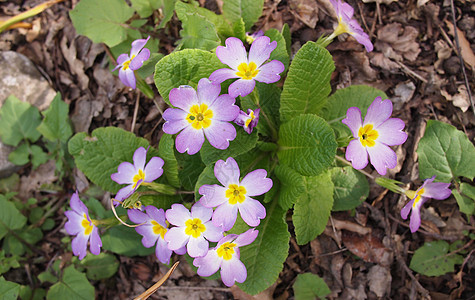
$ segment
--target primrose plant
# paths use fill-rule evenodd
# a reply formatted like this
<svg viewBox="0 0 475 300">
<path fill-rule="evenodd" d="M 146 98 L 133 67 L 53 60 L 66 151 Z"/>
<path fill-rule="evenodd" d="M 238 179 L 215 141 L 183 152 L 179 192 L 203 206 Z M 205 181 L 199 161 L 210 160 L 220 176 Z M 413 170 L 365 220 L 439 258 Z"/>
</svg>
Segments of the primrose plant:
<svg viewBox="0 0 475 300">
<path fill-rule="evenodd" d="M 69 149 L 79 169 L 95 184 L 114 195 L 113 212 L 91 211 L 102 220 L 92 219 L 76 193 L 71 199 L 72 210 L 68 212 L 67 232 L 75 236 L 72 253 L 84 259 L 88 238 L 92 254 L 98 254 L 101 244 L 103 250 L 124 255 L 146 255 L 154 253 L 159 261 L 167 264 L 177 259 L 175 255 L 188 254 L 199 275 L 207 277 L 219 272 L 224 285 L 231 286 L 236 284 L 248 294 L 260 293 L 276 281 L 288 254 L 290 234 L 287 222 L 292 222 L 297 243 L 303 245 L 313 240 L 324 231 L 332 211 L 355 209 L 370 194 L 366 176 L 392 191 L 407 195 L 410 200 L 400 213 L 404 219 L 412 212 L 409 228 L 414 233 L 421 225 L 421 205 L 430 198 L 445 199 L 451 195 L 450 184 L 455 184 L 454 194 L 464 198 L 472 186 L 461 182 L 461 177 L 473 178 L 474 171 L 452 161 L 446 162 L 453 171 L 449 174 L 435 167 L 440 159 L 429 154 L 430 145 L 442 137 L 432 135 L 440 124 L 430 123 L 419 147 L 420 178 L 430 178 L 415 192 L 400 187 L 399 182 L 370 174 L 369 161 L 379 175 L 385 175 L 399 163 L 393 147 L 403 144 L 408 137 L 401 119 L 392 117 L 393 104 L 383 92 L 367 86 L 350 86 L 331 93 L 330 77 L 335 67 L 331 55 L 325 48 L 337 35 L 348 34 L 370 51 L 374 47 L 355 19 L 352 7 L 339 1 L 332 1 L 338 19 L 333 33 L 314 42 L 306 42 L 291 58 L 289 26 L 246 35 L 260 16 L 242 15 L 227 4 L 223 4 L 223 14 L 219 15 L 191 3 L 176 1 L 174 9 L 182 25 L 177 50 L 165 56 L 156 55 L 147 48 L 159 43 L 154 37 L 132 41 L 131 55 L 121 54 L 116 61 L 120 79 L 126 86 L 143 90 L 143 85 L 135 84 L 142 68 L 154 71 L 155 88 L 169 106 L 163 113 L 163 122 L 157 126 L 164 131 L 158 145 L 150 146 L 148 141 L 122 129 L 110 127 L 96 129 L 91 134 L 77 133 L 69 142 Z M 448 132 L 456 131 L 457 141 L 464 150 L 457 159 L 473 165 L 474 152 L 472 144 L 454 128 L 444 128 Z M 71 14 L 73 22 L 85 2 L 93 6 L 107 5 L 82 0 Z M 254 1 L 251 10 L 262 11 L 263 1 Z M 115 43 L 107 43 L 113 52 L 119 54 Z M 100 240 L 97 227 L 107 227 Z M 154 28 L 143 25 L 141 32 L 147 33 Z M 130 40 L 123 40 L 121 49 L 130 44 Z M 76 26 L 79 33 L 88 34 L 84 29 Z M 346 195 L 334 191 L 345 189 Z"/>
</svg>

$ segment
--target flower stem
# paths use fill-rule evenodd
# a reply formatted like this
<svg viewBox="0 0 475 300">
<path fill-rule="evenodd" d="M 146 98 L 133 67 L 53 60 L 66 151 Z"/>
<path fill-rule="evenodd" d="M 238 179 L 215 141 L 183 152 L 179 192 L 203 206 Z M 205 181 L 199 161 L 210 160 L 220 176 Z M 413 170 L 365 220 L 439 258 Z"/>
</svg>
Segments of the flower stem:
<svg viewBox="0 0 475 300">
<path fill-rule="evenodd" d="M 375 177 L 363 170 L 355 169 L 356 170 L 369 178 L 373 180 L 375 180 Z M 352 166 L 352 164 L 345 159 L 337 155 L 335 155 L 336 159 L 350 166 Z"/>
</svg>

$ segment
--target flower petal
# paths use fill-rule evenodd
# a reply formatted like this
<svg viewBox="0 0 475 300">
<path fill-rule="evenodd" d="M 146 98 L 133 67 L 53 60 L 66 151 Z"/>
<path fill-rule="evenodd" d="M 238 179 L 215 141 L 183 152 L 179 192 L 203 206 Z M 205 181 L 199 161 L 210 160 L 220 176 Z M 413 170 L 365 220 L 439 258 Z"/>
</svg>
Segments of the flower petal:
<svg viewBox="0 0 475 300">
<path fill-rule="evenodd" d="M 209 250 L 207 254 L 203 257 L 199 257 L 195 259 L 194 258 L 193 265 L 198 268 L 197 273 L 201 276 L 206 277 L 210 276 L 215 273 L 217 272 L 220 267 L 223 258 L 218 257 L 217 252 L 216 250 Z"/>
<path fill-rule="evenodd" d="M 225 259 L 221 264 L 221 272 L 220 272 L 222 280 L 225 285 L 229 287 L 233 286 L 236 281 L 240 283 L 244 282 L 247 277 L 247 272 L 246 268 L 242 262 L 237 258 L 233 258 L 227 261 Z"/>
<path fill-rule="evenodd" d="M 210 80 L 217 83 L 221 83 L 228 79 L 235 78 L 239 78 L 239 76 L 237 75 L 235 70 L 226 68 L 222 68 L 224 69 L 219 69 L 213 72 L 209 77 Z"/>
<path fill-rule="evenodd" d="M 165 133 L 170 134 L 175 134 L 179 132 L 186 127 L 190 125 L 190 124 L 186 119 L 188 113 L 182 110 L 183 109 L 177 109 L 169 108 L 167 109 L 166 109 L 162 116 L 163 118 L 166 122 L 164 123 L 162 128 Z"/>
<path fill-rule="evenodd" d="M 173 204 L 170 209 L 167 210 L 165 214 L 167 219 L 170 224 L 177 226 L 185 226 L 185 222 L 189 219 L 191 218 L 191 214 L 189 210 L 184 206 L 181 204 Z"/>
<path fill-rule="evenodd" d="M 80 261 L 81 260 L 86 256 L 87 252 L 87 245 L 89 238 L 90 237 L 85 235 L 81 233 L 80 233 L 73 239 L 71 244 L 73 253 L 76 257 L 77 255 Z"/>
<path fill-rule="evenodd" d="M 201 234 L 199 237 L 195 238 L 191 236 L 190 237 L 187 246 L 187 251 L 190 256 L 195 258 L 196 257 L 204 256 L 206 255 L 208 251 L 209 243 Z"/>
<path fill-rule="evenodd" d="M 71 197 L 70 201 L 70 205 L 73 211 L 74 211 L 80 215 L 82 216 L 84 214 L 88 215 L 88 210 L 84 203 L 80 200 L 79 195 L 77 190 Z"/>
<path fill-rule="evenodd" d="M 162 168 L 164 164 L 164 162 L 162 158 L 158 157 L 152 157 L 151 159 L 145 167 L 144 171 L 145 175 L 145 177 L 144 181 L 147 182 L 151 182 L 155 180 L 160 177 L 163 173 L 163 169 Z"/>
<path fill-rule="evenodd" d="M 420 211 L 420 207 L 417 209 L 412 209 L 412 212 L 410 218 L 410 222 L 409 226 L 412 233 L 416 232 L 419 228 L 421 223 Z M 419 200 L 422 201 L 422 200 L 423 199 Z"/>
<path fill-rule="evenodd" d="M 170 91 L 169 96 L 170 103 L 174 106 L 183 110 L 188 113 L 192 105 L 199 103 L 197 93 L 193 87 L 185 85 L 183 85 L 177 88 L 174 88 Z"/>
<path fill-rule="evenodd" d="M 268 83 L 273 83 L 279 81 L 281 77 L 280 76 L 279 74 L 283 72 L 285 69 L 285 67 L 283 63 L 277 60 L 273 60 L 259 67 L 259 72 L 255 78 L 254 76 L 254 79 L 260 82 Z"/>
<path fill-rule="evenodd" d="M 186 245 L 189 240 L 190 236 L 185 234 L 185 228 L 183 227 L 174 227 L 170 229 L 169 229 L 165 235 L 164 238 L 167 243 L 168 243 L 168 247 L 169 249 L 174 251 L 182 248 Z"/>
<path fill-rule="evenodd" d="M 215 164 L 214 171 L 215 176 L 222 185 L 226 187 L 230 184 L 239 184 L 240 170 L 238 165 L 234 158 L 230 157 L 226 161 L 222 160 L 218 160 Z"/>
<path fill-rule="evenodd" d="M 225 40 L 226 47 L 218 46 L 216 50 L 216 54 L 219 60 L 233 69 L 237 70 L 238 65 L 244 62 L 247 63 L 247 55 L 245 47 L 240 39 L 233 37 L 231 37 Z"/>
<path fill-rule="evenodd" d="M 84 218 L 82 215 L 80 215 L 74 211 L 69 210 L 71 211 L 66 211 L 65 214 L 68 219 L 64 226 L 68 234 L 72 235 L 76 235 L 84 230 L 83 225 L 82 227 L 81 223 Z"/>
<path fill-rule="evenodd" d="M 144 213 L 137 209 L 129 209 L 128 208 L 127 213 L 129 220 L 137 224 L 145 223 L 149 221 L 150 219 L 150 217 L 145 213 Z"/>
<path fill-rule="evenodd" d="M 407 203 L 401 210 L 401 218 L 405 220 L 408 216 L 410 211 L 411 211 L 413 203 L 414 203 L 414 199 L 413 199 Z"/>
<path fill-rule="evenodd" d="M 169 264 L 171 255 L 172 255 L 172 252 L 169 248 L 168 250 L 168 246 L 167 242 L 160 238 L 159 238 L 157 242 L 156 251 L 155 249 L 155 254 L 157 258 L 161 263 L 165 264 Z"/>
<path fill-rule="evenodd" d="M 221 205 L 217 207 L 213 214 L 212 221 L 214 225 L 219 227 L 220 226 L 222 227 L 223 231 L 227 231 L 231 229 L 234 225 L 236 221 L 237 216 L 238 206 L 236 205 L 232 205 L 227 202 L 226 202 Z"/>
<path fill-rule="evenodd" d="M 131 53 L 130 51 L 131 56 L 137 56 L 137 55 L 140 51 L 146 44 L 150 38 L 150 36 L 146 39 L 138 39 L 132 42 L 131 46 Z"/>
<path fill-rule="evenodd" d="M 369 124 L 373 124 L 373 127 L 376 128 L 380 126 L 384 122 L 390 118 L 392 112 L 393 106 L 391 100 L 388 99 L 384 100 L 379 96 L 372 102 L 367 111 L 363 125 Z"/>
<path fill-rule="evenodd" d="M 261 36 L 253 41 L 249 53 L 249 63 L 253 62 L 259 67 L 266 61 L 269 59 L 271 53 L 277 46 L 277 41 L 270 42 L 270 38 L 266 36 Z"/>
<path fill-rule="evenodd" d="M 272 179 L 266 178 L 267 174 L 267 171 L 263 169 L 257 169 L 247 174 L 242 180 L 240 185 L 244 186 L 246 190 L 246 195 L 251 196 L 256 196 L 261 195 L 267 192 L 272 188 L 273 184 Z"/>
<path fill-rule="evenodd" d="M 402 144 L 406 141 L 408 136 L 407 133 L 401 130 L 405 127 L 405 123 L 401 119 L 395 118 L 390 118 L 375 129 L 378 133 L 377 141 L 390 146 L 398 145 Z"/>
<path fill-rule="evenodd" d="M 363 147 L 359 140 L 351 140 L 346 150 L 346 153 L 345 157 L 347 160 L 352 162 L 352 164 L 353 168 L 358 169 L 362 169 L 366 167 L 368 163 L 368 154 L 365 147 Z"/>
<path fill-rule="evenodd" d="M 238 247 L 245 246 L 250 244 L 257 238 L 259 231 L 254 229 L 253 227 L 245 232 L 239 235 L 234 242 L 236 243 Z"/>
<path fill-rule="evenodd" d="M 127 184 L 134 183 L 133 178 L 137 173 L 137 171 L 134 166 L 129 162 L 122 162 L 118 167 L 118 172 L 116 173 L 111 174 L 111 179 L 119 184 Z"/>
<path fill-rule="evenodd" d="M 136 81 L 134 71 L 129 68 L 128 67 L 125 71 L 122 67 L 120 70 L 119 68 L 119 78 L 124 85 L 133 88 L 131 89 L 135 89 L 136 87 Z"/>
<path fill-rule="evenodd" d="M 244 202 L 238 204 L 240 214 L 242 218 L 249 226 L 254 227 L 260 225 L 260 219 L 264 219 L 266 215 L 266 211 L 264 206 L 258 201 L 247 196 Z"/>
<path fill-rule="evenodd" d="M 203 132 L 200 128 L 199 130 L 193 128 L 192 126 L 188 126 L 180 133 L 178 135 L 175 142 L 177 151 L 181 153 L 187 152 L 190 156 L 200 151 L 205 139 Z"/>
<path fill-rule="evenodd" d="M 425 185 L 424 190 L 423 196 L 426 197 L 432 198 L 438 200 L 443 200 L 447 198 L 451 195 L 452 191 L 449 189 L 450 183 L 436 182 L 434 183 L 429 183 Z"/>
<path fill-rule="evenodd" d="M 166 218 L 165 213 L 163 209 L 159 209 L 156 207 L 152 205 L 150 205 L 145 207 L 146 212 L 149 217 L 157 222 L 162 226 L 166 228 L 167 226 L 166 222 Z"/>
<path fill-rule="evenodd" d="M 126 61 L 130 59 L 128 54 L 122 54 L 118 56 L 117 60 L 117 64 L 119 64 L 114 68 L 117 69 L 118 67 L 122 67 L 122 64 Z"/>
<path fill-rule="evenodd" d="M 146 48 L 145 48 L 133 59 L 132 60 L 129 65 L 129 68 L 134 71 L 137 70 L 142 67 L 143 63 L 150 58 L 150 50 Z"/>
<path fill-rule="evenodd" d="M 100 249 L 102 246 L 102 242 L 99 235 L 98 230 L 99 229 L 95 226 L 93 226 L 93 228 L 92 232 L 90 236 L 90 249 L 91 253 L 95 255 L 99 255 L 100 253 Z"/>
<path fill-rule="evenodd" d="M 149 224 L 145 224 L 147 225 L 142 225 L 135 228 L 136 232 L 141 235 L 143 236 L 142 241 L 143 246 L 147 248 L 153 247 L 157 242 L 157 238 L 158 239 L 160 235 L 155 234 L 153 231 L 153 226 Z"/>
<path fill-rule="evenodd" d="M 223 150 L 229 148 L 229 142 L 235 139 L 237 134 L 235 127 L 231 124 L 227 122 L 217 121 L 219 120 L 213 120 L 211 124 L 208 128 L 203 129 L 205 135 L 210 144 L 215 148 Z"/>
<path fill-rule="evenodd" d="M 133 184 L 129 184 L 131 185 L 126 186 L 118 191 L 118 192 L 115 197 L 116 200 L 119 201 L 123 201 L 123 200 L 128 198 L 135 190 L 133 187 Z"/>
<path fill-rule="evenodd" d="M 385 145 L 377 141 L 373 147 L 365 147 L 369 155 L 370 161 L 376 170 L 380 175 L 385 175 L 387 170 L 387 169 L 391 169 L 397 167 L 397 155 L 392 149 Z"/>
<path fill-rule="evenodd" d="M 236 99 L 227 94 L 223 94 L 217 98 L 213 105 L 209 107 L 213 112 L 213 120 L 228 121 L 233 121 L 239 114 L 240 110 L 238 106 L 234 105 Z"/>
<path fill-rule="evenodd" d="M 203 236 L 208 240 L 212 242 L 218 242 L 222 237 L 223 239 L 223 231 L 222 227 L 218 227 L 213 224 L 212 221 L 209 221 L 205 223 L 204 224 L 206 228 L 206 231 L 203 232 Z"/>
<path fill-rule="evenodd" d="M 353 137 L 358 138 L 358 132 L 362 125 L 361 111 L 356 107 L 350 107 L 347 111 L 347 115 L 345 119 L 342 120 L 342 124 L 343 123 L 349 127 L 353 135 Z"/>
<path fill-rule="evenodd" d="M 239 79 L 238 80 L 234 82 L 229 86 L 228 91 L 228 92 L 230 96 L 235 98 L 239 96 L 243 97 L 246 96 L 252 92 L 255 86 L 255 80 L 253 79 L 249 80 Z"/>
<path fill-rule="evenodd" d="M 208 207 L 203 206 L 203 205 L 198 202 L 194 204 L 191 209 L 191 218 L 198 218 L 204 223 L 211 219 L 211 217 L 213 213 L 213 209 Z"/>
<path fill-rule="evenodd" d="M 204 185 L 199 188 L 199 194 L 204 196 L 198 201 L 204 206 L 207 207 L 215 207 L 220 205 L 228 200 L 225 195 L 226 190 L 227 189 L 223 187 L 216 184 L 214 185 Z"/>
<path fill-rule="evenodd" d="M 134 153 L 133 158 L 134 166 L 137 173 L 139 169 L 144 170 L 146 159 L 147 150 L 143 147 L 138 147 Z"/>
<path fill-rule="evenodd" d="M 197 88 L 197 95 L 200 103 L 203 103 L 208 105 L 208 107 L 211 107 L 212 105 L 218 97 L 221 91 L 221 85 L 218 83 L 214 83 L 210 80 L 207 78 L 203 78 L 199 80 Z"/>
</svg>

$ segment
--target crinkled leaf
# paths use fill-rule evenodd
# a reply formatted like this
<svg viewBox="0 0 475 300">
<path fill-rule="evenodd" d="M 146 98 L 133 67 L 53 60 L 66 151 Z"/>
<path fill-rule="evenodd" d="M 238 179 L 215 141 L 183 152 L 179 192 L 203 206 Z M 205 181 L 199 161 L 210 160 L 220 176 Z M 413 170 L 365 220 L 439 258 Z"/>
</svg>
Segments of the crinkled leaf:
<svg viewBox="0 0 475 300">
<path fill-rule="evenodd" d="M 215 27 L 213 23 L 209 21 L 204 17 L 196 14 L 187 13 L 183 14 L 178 12 L 182 12 L 177 10 L 178 17 L 182 23 L 182 30 L 180 31 L 180 35 L 182 38 L 178 43 L 178 49 L 196 49 L 211 50 L 216 48 L 220 43 L 220 38 L 219 38 Z"/>
<path fill-rule="evenodd" d="M 205 167 L 202 161 L 199 153 L 195 154 L 196 155 L 191 155 L 179 153 L 175 150 L 175 157 L 177 158 L 178 166 L 178 170 L 179 174 L 178 175 L 181 183 L 184 189 L 190 191 L 194 190 L 195 185 L 199 176 Z"/>
<path fill-rule="evenodd" d="M 250 134 L 246 133 L 243 128 L 233 124 L 235 126 L 237 134 L 235 139 L 229 142 L 230 144 L 228 148 L 224 150 L 222 150 L 215 148 L 206 140 L 200 151 L 200 155 L 203 162 L 207 165 L 215 162 L 220 159 L 226 160 L 229 157 L 235 157 L 252 149 L 253 149 L 257 142 L 258 136 L 256 131 L 254 131 Z"/>
<path fill-rule="evenodd" d="M 111 174 L 116 173 L 120 163 L 127 161 L 132 163 L 135 150 L 140 147 L 148 148 L 149 144 L 147 140 L 137 137 L 132 133 L 116 127 L 103 127 L 94 130 L 90 136 L 83 132 L 77 134 L 71 138 L 68 144 L 69 152 L 74 156 L 77 167 L 94 183 L 98 185 L 103 189 L 112 193 L 116 193 L 122 186 L 111 180 Z M 150 148 L 147 154 L 147 162 L 154 156 L 159 156 L 158 151 L 154 148 Z"/>
<path fill-rule="evenodd" d="M 157 208 L 161 208 L 165 210 L 171 207 L 171 205 L 175 203 L 179 203 L 183 202 L 183 199 L 178 195 L 171 196 L 169 195 L 160 194 L 156 194 L 154 195 L 144 195 L 140 197 L 140 201 L 141 201 L 143 206 L 152 205 L 156 206 Z"/>
<path fill-rule="evenodd" d="M 19 99 L 12 95 L 7 98 L 0 110 L 0 135 L 1 141 L 5 144 L 17 147 L 21 140 L 27 139 L 34 143 L 41 136 L 40 132 L 36 129 L 41 122 L 40 114 L 37 108 L 26 102 L 19 101 Z"/>
<path fill-rule="evenodd" d="M 285 81 L 281 98 L 280 115 L 283 122 L 288 121 L 301 114 L 318 113 L 325 104 L 328 96 L 331 91 L 330 78 L 333 71 L 335 69 L 331 54 L 325 48 L 318 46 L 313 42 L 307 42 L 295 55 Z"/>
<path fill-rule="evenodd" d="M 262 220 L 260 224 L 256 229 L 260 231 L 254 242 L 247 246 L 240 248 L 241 259 L 247 269 L 247 278 L 245 282 L 237 285 L 245 292 L 252 295 L 257 294 L 269 287 L 276 281 L 283 268 L 283 264 L 288 255 L 290 236 L 285 219 L 286 211 L 282 210 L 275 200 L 270 205 L 266 205 L 266 218 Z"/>
<path fill-rule="evenodd" d="M 334 192 L 333 196 L 334 200 L 332 211 L 338 211 L 349 210 L 357 207 L 369 196 L 369 185 L 365 176 L 348 165 L 347 167 L 337 167 L 330 169 L 331 178 L 334 185 Z"/>
<path fill-rule="evenodd" d="M 10 230 L 17 230 L 22 228 L 26 224 L 27 218 L 17 209 L 13 203 L 9 201 L 2 195 L 0 195 L 0 239 L 4 237 L 8 232 Z"/>
<path fill-rule="evenodd" d="M 438 276 L 443 275 L 449 272 L 454 272 L 454 265 L 463 263 L 463 256 L 456 254 L 447 255 L 449 250 L 449 244 L 441 240 L 437 241 L 427 242 L 421 247 L 415 251 L 410 263 L 410 268 L 415 271 L 423 275 L 430 276 Z"/>
<path fill-rule="evenodd" d="M 281 33 L 285 40 L 286 44 L 286 49 L 289 56 L 291 55 L 291 34 L 289 25 L 286 23 L 285 23 L 282 28 Z"/>
<path fill-rule="evenodd" d="M 124 0 L 103 0 L 99 1 L 93 0 L 81 0 L 69 14 L 77 33 L 86 36 L 96 43 L 104 43 L 111 47 L 112 47 L 127 39 L 127 30 L 124 23 L 132 17 L 134 13 L 134 9 L 128 5 Z"/>
<path fill-rule="evenodd" d="M 285 210 L 290 209 L 301 195 L 306 192 L 306 186 L 305 182 L 304 177 L 290 167 L 286 165 L 277 165 L 274 172 L 280 182 L 279 205 Z"/>
<path fill-rule="evenodd" d="M 47 294 L 47 300 L 64 299 L 69 299 L 73 300 L 80 299 L 88 300 L 93 298 L 94 300 L 95 294 L 94 286 L 91 285 L 87 279 L 85 274 L 77 271 L 72 264 L 64 270 L 61 280 L 52 286 L 49 290 Z"/>
<path fill-rule="evenodd" d="M 165 134 L 160 138 L 159 145 L 159 156 L 163 159 L 165 163 L 163 167 L 165 176 L 169 184 L 177 188 L 181 187 L 180 182 L 178 175 L 178 164 L 174 152 L 174 141 L 172 135 Z"/>
<path fill-rule="evenodd" d="M 132 6 L 137 12 L 141 18 L 146 18 L 152 15 L 153 11 L 158 9 L 161 5 L 162 4 L 162 0 L 130 0 Z"/>
<path fill-rule="evenodd" d="M 308 177 L 304 177 L 306 192 L 296 199 L 292 219 L 295 229 L 297 243 L 301 245 L 305 244 L 311 241 L 321 234 L 325 228 L 333 205 L 333 190 L 334 188 L 329 171 L 318 176 Z"/>
<path fill-rule="evenodd" d="M 293 286 L 294 294 L 296 300 L 303 300 L 319 298 L 323 298 L 332 292 L 331 291 L 325 281 L 317 275 L 310 273 L 306 273 L 302 274 L 298 274 L 295 282 Z"/>
<path fill-rule="evenodd" d="M 69 119 L 69 109 L 68 105 L 61 98 L 61 94 L 57 93 L 53 100 L 48 109 L 41 113 L 44 118 L 40 125 L 36 129 L 47 139 L 51 141 L 59 140 L 65 143 L 71 137 L 73 133 L 71 125 Z"/>
<path fill-rule="evenodd" d="M 452 192 L 456 200 L 458 205 L 461 212 L 466 214 L 470 217 L 471 215 L 475 214 L 475 187 L 472 186 L 466 183 L 462 183 L 461 185 L 460 183 L 460 194 L 457 190 L 453 190 Z"/>
<path fill-rule="evenodd" d="M 475 175 L 475 147 L 470 141 L 464 133 L 458 130 L 453 126 L 439 121 L 429 120 L 423 137 L 420 141 L 417 151 L 419 158 L 419 171 L 421 179 L 429 178 L 436 174 L 436 181 L 448 182 L 460 176 L 464 176 L 472 181 Z"/>
<path fill-rule="evenodd" d="M 280 145 L 278 153 L 279 161 L 282 165 L 288 165 L 301 174 L 307 176 L 313 176 L 321 173 L 330 167 L 334 160 L 337 145 L 333 131 L 327 123 L 321 118 L 315 115 L 301 115 L 282 125 L 280 129 L 278 145 Z"/>
<path fill-rule="evenodd" d="M 254 24 L 258 20 L 262 13 L 263 8 L 264 0 L 223 0 L 223 13 L 224 17 L 232 22 L 243 18 L 245 25 L 246 31 L 249 31 Z"/>
<path fill-rule="evenodd" d="M 95 280 L 99 280 L 109 278 L 113 276 L 117 272 L 119 265 L 119 263 L 115 256 L 110 254 L 105 253 L 101 253 L 98 255 L 89 254 L 79 263 L 86 268 L 86 274 L 88 279 Z"/>
<path fill-rule="evenodd" d="M 20 285 L 14 282 L 6 281 L 4 277 L 0 277 L 0 298 L 4 300 L 16 300 L 20 291 Z"/>
<path fill-rule="evenodd" d="M 136 255 L 145 256 L 154 253 L 156 247 L 146 248 L 141 243 L 142 236 L 137 233 L 135 229 L 123 226 L 117 226 L 110 229 L 105 233 L 101 237 L 103 245 L 103 249 L 110 251 L 117 254 L 128 256 L 138 256 Z"/>
<path fill-rule="evenodd" d="M 175 52 L 168 55 L 163 58 L 157 63 L 154 76 L 155 84 L 160 94 L 164 99 L 166 103 L 170 105 L 168 95 L 173 88 L 177 88 L 181 85 L 189 85 L 196 89 L 198 82 L 201 78 L 207 78 L 216 70 L 225 67 L 213 53 L 198 49 L 187 49 Z"/>
</svg>

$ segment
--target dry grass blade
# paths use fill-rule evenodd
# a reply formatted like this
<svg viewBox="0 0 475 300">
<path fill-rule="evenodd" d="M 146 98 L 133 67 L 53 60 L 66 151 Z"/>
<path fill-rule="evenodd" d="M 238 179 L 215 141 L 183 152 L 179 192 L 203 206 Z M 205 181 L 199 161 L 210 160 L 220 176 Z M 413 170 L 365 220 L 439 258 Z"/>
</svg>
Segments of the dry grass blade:
<svg viewBox="0 0 475 300">
<path fill-rule="evenodd" d="M 148 298 L 165 282 L 173 272 L 175 270 L 179 263 L 179 261 L 177 261 L 163 277 L 156 283 L 153 286 L 148 289 L 143 293 L 134 299 L 135 300 L 144 300 Z"/>
</svg>

